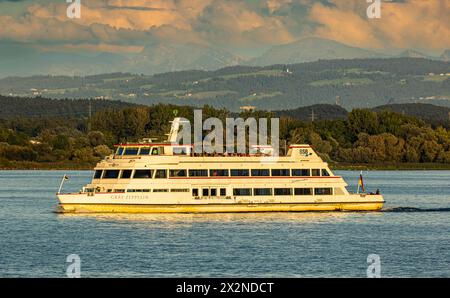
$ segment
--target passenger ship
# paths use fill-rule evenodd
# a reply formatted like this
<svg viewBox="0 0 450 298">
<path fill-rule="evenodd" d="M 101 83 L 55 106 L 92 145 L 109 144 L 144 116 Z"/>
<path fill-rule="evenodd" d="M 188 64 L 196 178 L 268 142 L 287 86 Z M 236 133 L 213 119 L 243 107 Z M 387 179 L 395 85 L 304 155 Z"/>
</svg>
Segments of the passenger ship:
<svg viewBox="0 0 450 298">
<path fill-rule="evenodd" d="M 278 156 L 272 163 L 270 157 L 273 153 L 271 146 L 257 146 L 252 148 L 247 155 L 227 154 L 212 156 L 192 154 L 192 145 L 174 145 L 181 119 L 174 118 L 167 142 L 155 143 L 150 140 L 141 143 L 116 145 L 116 151 L 97 164 L 92 181 L 76 193 L 56 193 L 59 201 L 56 212 L 67 213 L 112 212 L 135 213 L 196 213 L 229 212 L 287 212 L 310 211 L 376 211 L 382 208 L 384 201 L 381 194 L 364 193 L 350 194 L 346 188 L 347 184 L 341 176 L 336 176 L 309 145 L 289 145 L 286 156 Z"/>
</svg>

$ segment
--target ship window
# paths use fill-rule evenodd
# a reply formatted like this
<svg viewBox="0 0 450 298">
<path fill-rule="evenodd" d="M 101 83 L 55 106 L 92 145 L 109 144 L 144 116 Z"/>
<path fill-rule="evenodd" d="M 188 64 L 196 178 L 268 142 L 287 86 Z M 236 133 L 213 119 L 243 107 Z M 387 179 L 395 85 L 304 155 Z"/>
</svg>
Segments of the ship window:
<svg viewBox="0 0 450 298">
<path fill-rule="evenodd" d="M 320 171 L 321 173 L 320 169 L 312 169 L 312 176 L 320 176 Z"/>
<path fill-rule="evenodd" d="M 132 170 L 122 170 L 121 177 L 123 179 L 127 179 L 131 178 Z"/>
<path fill-rule="evenodd" d="M 233 191 L 233 195 L 236 196 L 251 196 L 252 192 L 251 188 L 234 188 Z"/>
<path fill-rule="evenodd" d="M 228 176 L 228 169 L 211 169 L 210 171 L 210 175 L 211 177 L 218 176 Z"/>
<path fill-rule="evenodd" d="M 330 176 L 330 174 L 327 169 L 322 169 L 321 174 L 322 172 L 322 176 Z"/>
<path fill-rule="evenodd" d="M 157 171 L 156 169 L 155 178 L 158 179 L 167 178 L 167 170 L 163 169 L 158 169 Z"/>
<path fill-rule="evenodd" d="M 150 147 L 142 147 L 139 152 L 139 155 L 149 155 L 150 151 Z"/>
<path fill-rule="evenodd" d="M 292 169 L 292 176 L 311 176 L 310 169 Z"/>
<path fill-rule="evenodd" d="M 210 191 L 210 195 L 213 196 L 217 196 L 217 189 L 213 188 L 211 188 Z"/>
<path fill-rule="evenodd" d="M 94 179 L 100 179 L 102 175 L 102 170 L 96 170 L 94 174 Z"/>
<path fill-rule="evenodd" d="M 199 189 L 196 188 L 192 189 L 192 196 L 198 196 L 199 192 L 198 194 L 198 190 Z"/>
<path fill-rule="evenodd" d="M 270 188 L 254 188 L 254 195 L 257 196 L 271 196 L 272 194 L 272 189 Z"/>
<path fill-rule="evenodd" d="M 290 170 L 288 169 L 272 169 L 272 176 L 290 176 Z"/>
<path fill-rule="evenodd" d="M 118 147 L 116 153 L 116 155 L 120 155 L 119 156 L 123 154 L 124 148 L 122 147 Z"/>
<path fill-rule="evenodd" d="M 297 195 L 312 195 L 312 189 L 310 188 L 295 188 L 294 190 L 294 194 Z"/>
<path fill-rule="evenodd" d="M 173 155 L 186 155 L 187 153 L 187 148 L 185 147 L 173 147 Z"/>
<path fill-rule="evenodd" d="M 137 178 L 141 179 L 148 178 L 152 178 L 152 170 L 135 170 L 135 172 L 133 178 Z"/>
<path fill-rule="evenodd" d="M 249 176 L 249 170 L 247 169 L 232 169 L 230 170 L 231 176 Z"/>
<path fill-rule="evenodd" d="M 125 191 L 125 189 L 115 189 L 114 192 L 119 193 L 124 193 Z"/>
<path fill-rule="evenodd" d="M 113 179 L 118 178 L 119 174 L 119 170 L 105 170 L 105 172 L 103 178 L 108 179 Z"/>
<path fill-rule="evenodd" d="M 270 176 L 270 173 L 268 169 L 252 169 L 251 171 L 251 175 L 254 176 Z"/>
<path fill-rule="evenodd" d="M 220 196 L 226 196 L 226 189 L 224 188 L 220 188 Z"/>
<path fill-rule="evenodd" d="M 157 147 L 153 147 L 155 148 L 152 148 L 152 153 L 150 154 L 155 155 L 159 155 L 159 149 Z"/>
<path fill-rule="evenodd" d="M 170 177 L 186 177 L 187 175 L 186 170 L 184 169 L 180 169 L 178 170 L 170 170 Z"/>
<path fill-rule="evenodd" d="M 127 147 L 126 149 L 125 147 L 124 155 L 137 155 L 138 151 L 138 148 L 136 147 Z"/>
<path fill-rule="evenodd" d="M 208 175 L 208 171 L 206 170 L 189 170 L 189 176 L 192 177 L 207 177 Z"/>
<path fill-rule="evenodd" d="M 170 192 L 189 192 L 189 189 L 171 189 Z"/>
<path fill-rule="evenodd" d="M 153 192 L 169 192 L 169 190 L 167 189 L 153 189 Z"/>
<path fill-rule="evenodd" d="M 208 196 L 209 196 L 209 189 L 207 188 L 203 188 L 202 191 L 202 196 L 205 196 L 203 197 Z"/>
<path fill-rule="evenodd" d="M 274 190 L 274 194 L 277 195 L 292 195 L 292 189 L 290 188 L 275 188 Z"/>
<path fill-rule="evenodd" d="M 332 195 L 332 188 L 315 188 L 314 191 L 315 195 Z"/>
<path fill-rule="evenodd" d="M 84 192 L 89 193 L 93 193 L 94 192 L 94 188 L 86 188 L 85 187 Z"/>
</svg>

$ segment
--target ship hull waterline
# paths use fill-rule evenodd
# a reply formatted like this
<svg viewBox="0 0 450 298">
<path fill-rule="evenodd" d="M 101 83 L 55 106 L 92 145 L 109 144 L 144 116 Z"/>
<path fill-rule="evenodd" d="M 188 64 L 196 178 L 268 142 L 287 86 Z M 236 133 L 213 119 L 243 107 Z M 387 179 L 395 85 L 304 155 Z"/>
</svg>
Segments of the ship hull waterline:
<svg viewBox="0 0 450 298">
<path fill-rule="evenodd" d="M 312 212 L 316 211 L 323 212 L 342 211 L 346 212 L 357 211 L 378 211 L 382 209 L 384 202 L 341 202 L 337 203 L 333 202 L 323 203 L 281 203 L 271 204 L 267 203 L 257 204 L 147 204 L 96 204 L 70 203 L 57 205 L 55 212 L 60 213 L 241 213 L 264 212 Z"/>
</svg>

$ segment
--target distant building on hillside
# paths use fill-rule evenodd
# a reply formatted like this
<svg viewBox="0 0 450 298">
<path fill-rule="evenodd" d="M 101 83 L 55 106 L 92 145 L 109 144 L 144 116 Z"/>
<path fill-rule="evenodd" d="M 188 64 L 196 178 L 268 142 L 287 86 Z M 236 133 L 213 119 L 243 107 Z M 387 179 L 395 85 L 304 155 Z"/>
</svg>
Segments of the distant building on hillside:
<svg viewBox="0 0 450 298">
<path fill-rule="evenodd" d="M 254 106 L 242 106 L 241 105 L 240 110 L 248 112 L 252 112 L 257 108 Z"/>
</svg>

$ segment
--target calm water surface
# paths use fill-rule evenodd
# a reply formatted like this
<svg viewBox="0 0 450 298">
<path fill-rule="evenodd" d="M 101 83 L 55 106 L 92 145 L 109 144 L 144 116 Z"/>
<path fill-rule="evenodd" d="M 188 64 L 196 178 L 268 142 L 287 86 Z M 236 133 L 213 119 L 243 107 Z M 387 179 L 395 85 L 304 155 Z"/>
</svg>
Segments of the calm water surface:
<svg viewBox="0 0 450 298">
<path fill-rule="evenodd" d="M 95 215 L 59 215 L 52 212 L 56 199 L 55 194 L 64 171 L 0 171 L 0 277 L 64 277 L 67 268 L 66 257 L 70 254 L 80 255 L 82 277 L 366 277 L 367 255 L 378 254 L 381 259 L 381 275 L 387 277 L 450 277 L 450 171 L 369 171 L 364 174 L 367 188 L 372 191 L 379 187 L 386 198 L 385 212 L 367 213 L 275 213 L 251 214 Z M 65 185 L 65 191 L 75 191 L 90 180 L 92 171 L 73 171 L 67 173 L 71 178 Z M 355 190 L 359 172 L 337 171 L 350 183 L 349 190 Z"/>
</svg>

